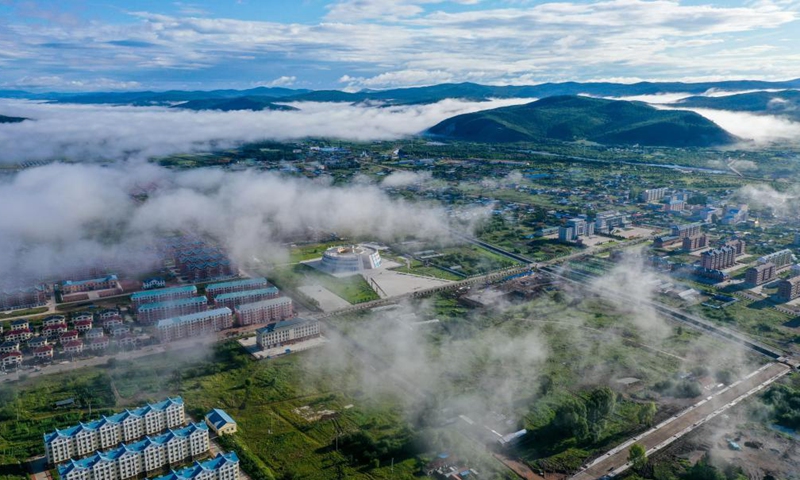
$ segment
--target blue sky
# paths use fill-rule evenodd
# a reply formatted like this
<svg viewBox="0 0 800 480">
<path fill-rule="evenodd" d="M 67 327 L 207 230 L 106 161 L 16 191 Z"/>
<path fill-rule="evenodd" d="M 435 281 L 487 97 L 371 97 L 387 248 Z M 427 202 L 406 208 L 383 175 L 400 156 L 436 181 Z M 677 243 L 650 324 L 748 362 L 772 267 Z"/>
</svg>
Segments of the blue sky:
<svg viewBox="0 0 800 480">
<path fill-rule="evenodd" d="M 786 79 L 800 77 L 800 2 L 796 0 L 598 0 L 225 0 L 176 2 L 149 0 L 0 0 L 0 89 L 81 91 L 100 90 L 245 88 L 262 85 L 318 89 L 386 88 L 466 81 L 490 84 L 524 84 L 572 80 L 645 80 Z"/>
</svg>

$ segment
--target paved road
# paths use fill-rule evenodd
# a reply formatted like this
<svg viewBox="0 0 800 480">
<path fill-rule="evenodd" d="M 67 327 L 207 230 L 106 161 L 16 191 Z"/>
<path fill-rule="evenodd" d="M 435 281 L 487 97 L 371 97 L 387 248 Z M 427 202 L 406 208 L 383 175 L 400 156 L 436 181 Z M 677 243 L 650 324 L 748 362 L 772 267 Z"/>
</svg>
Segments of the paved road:
<svg viewBox="0 0 800 480">
<path fill-rule="evenodd" d="M 665 447 L 691 431 L 752 395 L 762 390 L 772 383 L 791 371 L 788 366 L 778 363 L 772 363 L 766 365 L 739 382 L 735 383 L 712 396 L 704 399 L 675 416 L 666 420 L 652 429 L 639 435 L 616 447 L 593 462 L 585 469 L 573 476 L 571 480 L 595 480 L 607 474 L 617 475 L 630 467 L 628 463 L 628 452 L 631 444 L 638 443 L 645 447 L 649 455 Z"/>
</svg>

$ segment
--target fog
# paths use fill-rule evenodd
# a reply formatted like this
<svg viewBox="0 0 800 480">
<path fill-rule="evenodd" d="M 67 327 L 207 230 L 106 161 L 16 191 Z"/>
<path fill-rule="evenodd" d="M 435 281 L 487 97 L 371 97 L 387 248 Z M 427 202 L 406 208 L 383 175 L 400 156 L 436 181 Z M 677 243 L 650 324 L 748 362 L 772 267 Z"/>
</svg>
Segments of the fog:
<svg viewBox="0 0 800 480">
<path fill-rule="evenodd" d="M 758 146 L 779 142 L 790 142 L 795 143 L 800 142 L 800 124 L 784 118 L 772 115 L 758 115 L 750 113 L 707 109 L 689 109 L 707 118 L 732 134 L 743 139 L 754 141 Z"/>
<path fill-rule="evenodd" d="M 303 236 L 311 229 L 347 236 L 366 236 L 380 241 L 411 234 L 424 238 L 447 237 L 445 212 L 438 207 L 391 199 L 376 185 L 332 186 L 324 182 L 284 177 L 273 173 L 229 172 L 213 169 L 199 169 L 186 172 L 176 171 L 140 162 L 127 162 L 105 167 L 93 164 L 54 164 L 25 170 L 0 182 L 0 199 L 5 209 L 0 218 L 0 269 L 5 277 L 25 281 L 34 278 L 67 275 L 77 267 L 108 263 L 123 268 L 148 268 L 152 266 L 153 248 L 165 234 L 179 231 L 205 235 L 221 244 L 238 264 L 249 263 L 255 258 L 267 261 L 279 261 L 287 255 L 280 242 Z"/>
<path fill-rule="evenodd" d="M 448 99 L 434 104 L 385 107 L 339 103 L 293 103 L 299 111 L 198 111 L 150 107 L 61 104 L 51 104 L 14 100 L 0 100 L 0 114 L 27 118 L 35 120 L 12 124 L 0 124 L 0 162 L 10 163 L 56 159 L 87 160 L 114 160 L 206 151 L 262 140 L 296 140 L 310 137 L 365 141 L 397 139 L 417 134 L 445 119 L 460 114 L 529 102 L 531 99 L 510 99 L 476 102 Z"/>
</svg>

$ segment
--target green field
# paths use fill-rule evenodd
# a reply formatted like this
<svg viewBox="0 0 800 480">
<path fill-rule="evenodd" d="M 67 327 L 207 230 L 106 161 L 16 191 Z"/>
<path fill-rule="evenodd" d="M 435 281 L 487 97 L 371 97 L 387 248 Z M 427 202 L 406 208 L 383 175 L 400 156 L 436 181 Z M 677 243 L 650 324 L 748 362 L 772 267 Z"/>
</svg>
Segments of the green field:
<svg viewBox="0 0 800 480">
<path fill-rule="evenodd" d="M 0 320 L 22 316 L 29 316 L 34 315 L 41 314 L 48 311 L 48 307 L 38 307 L 36 308 L 20 310 L 16 310 L 6 313 L 0 313 Z"/>
<path fill-rule="evenodd" d="M 360 275 L 354 275 L 346 277 L 336 277 L 320 271 L 304 264 L 298 264 L 289 266 L 279 267 L 269 270 L 270 281 L 283 290 L 296 291 L 298 287 L 305 285 L 320 285 L 352 304 L 356 304 L 379 299 L 378 295 Z"/>
</svg>

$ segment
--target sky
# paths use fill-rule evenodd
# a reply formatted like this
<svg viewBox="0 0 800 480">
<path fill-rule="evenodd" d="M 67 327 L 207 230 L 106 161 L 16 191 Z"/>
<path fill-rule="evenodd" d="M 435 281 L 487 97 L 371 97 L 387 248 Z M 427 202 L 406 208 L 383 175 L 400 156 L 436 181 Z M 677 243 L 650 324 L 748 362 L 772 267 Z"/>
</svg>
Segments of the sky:
<svg viewBox="0 0 800 480">
<path fill-rule="evenodd" d="M 553 81 L 721 80 L 744 79 L 786 80 L 800 77 L 800 0 L 377 0 L 219 0 L 175 2 L 151 0 L 0 0 L 0 88 L 39 91 L 83 91 L 248 88 L 262 85 L 314 89 L 378 89 L 468 81 L 486 84 L 532 84 Z"/>
</svg>

